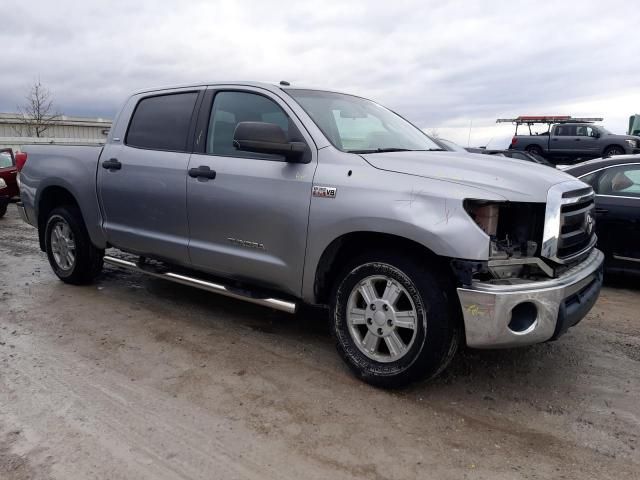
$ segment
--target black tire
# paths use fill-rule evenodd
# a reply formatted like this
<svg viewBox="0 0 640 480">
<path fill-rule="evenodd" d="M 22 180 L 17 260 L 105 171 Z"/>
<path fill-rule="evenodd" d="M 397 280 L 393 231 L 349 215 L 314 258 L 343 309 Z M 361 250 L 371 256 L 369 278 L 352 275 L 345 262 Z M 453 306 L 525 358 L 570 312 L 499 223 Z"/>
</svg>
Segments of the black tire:
<svg viewBox="0 0 640 480">
<path fill-rule="evenodd" d="M 604 157 L 608 157 L 616 155 L 621 155 L 625 154 L 625 152 L 623 148 L 619 146 L 610 146 L 606 148 L 603 154 Z"/>
<path fill-rule="evenodd" d="M 97 249 L 91 242 L 79 208 L 72 205 L 64 205 L 51 211 L 47 219 L 45 230 L 45 241 L 46 251 L 51 267 L 60 280 L 70 284 L 79 285 L 91 283 L 97 275 L 102 271 L 104 250 Z M 62 268 L 57 262 L 52 247 L 53 228 L 64 223 L 68 225 L 73 236 L 75 258 L 68 269 Z"/>
<path fill-rule="evenodd" d="M 538 155 L 544 158 L 543 152 L 541 148 L 542 147 L 540 147 L 536 145 L 531 145 L 526 147 L 526 152 Z"/>
<path fill-rule="evenodd" d="M 8 206 L 8 203 L 0 203 L 0 218 L 4 217 L 5 213 L 6 214 Z"/>
<path fill-rule="evenodd" d="M 460 329 L 454 300 L 450 297 L 455 294 L 448 276 L 424 266 L 424 262 L 408 255 L 380 250 L 363 254 L 347 266 L 334 289 L 331 305 L 331 330 L 336 340 L 338 352 L 357 377 L 374 386 L 386 388 L 399 388 L 419 379 L 429 379 L 439 374 L 449 364 L 457 349 L 460 339 Z M 389 278 L 402 286 L 413 302 L 417 313 L 417 328 L 411 345 L 407 345 L 406 353 L 396 361 L 379 362 L 364 354 L 354 339 L 347 321 L 347 308 L 350 296 L 359 283 L 373 276 L 381 276 Z M 369 317 L 366 322 L 374 327 Z M 364 329 L 371 328 L 363 324 Z"/>
</svg>

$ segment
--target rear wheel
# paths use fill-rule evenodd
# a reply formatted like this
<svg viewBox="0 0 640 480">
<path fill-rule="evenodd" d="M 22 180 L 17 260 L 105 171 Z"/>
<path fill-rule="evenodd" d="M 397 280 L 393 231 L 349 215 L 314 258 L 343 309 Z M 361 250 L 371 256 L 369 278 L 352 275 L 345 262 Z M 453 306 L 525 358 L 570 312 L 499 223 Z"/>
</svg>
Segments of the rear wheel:
<svg viewBox="0 0 640 480">
<path fill-rule="evenodd" d="M 86 229 L 80 210 L 74 206 L 63 206 L 55 209 L 51 212 L 47 220 L 45 232 L 45 242 L 47 255 L 51 266 L 54 272 L 62 281 L 72 284 L 83 284 L 90 283 L 100 272 L 102 268 L 104 251 L 93 246 Z"/>
<path fill-rule="evenodd" d="M 450 291 L 445 286 L 449 284 L 446 277 L 426 268 L 409 256 L 380 251 L 363 255 L 346 268 L 334 293 L 331 308 L 331 328 L 337 342 L 338 351 L 348 365 L 359 378 L 371 384 L 382 387 L 399 387 L 421 378 L 429 378 L 435 376 L 447 366 L 456 351 L 459 339 L 456 319 L 449 297 Z"/>
<path fill-rule="evenodd" d="M 542 148 L 536 145 L 529 145 L 525 150 L 529 153 L 541 156 L 543 156 L 543 153 Z"/>
</svg>

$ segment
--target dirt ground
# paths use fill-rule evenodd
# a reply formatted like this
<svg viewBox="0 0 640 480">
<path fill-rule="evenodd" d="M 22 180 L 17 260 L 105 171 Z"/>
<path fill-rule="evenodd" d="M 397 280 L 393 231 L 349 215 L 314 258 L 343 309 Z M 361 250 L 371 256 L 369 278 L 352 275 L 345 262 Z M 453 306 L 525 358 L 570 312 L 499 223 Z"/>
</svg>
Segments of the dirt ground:
<svg viewBox="0 0 640 480">
<path fill-rule="evenodd" d="M 622 480 L 640 477 L 640 282 L 628 279 L 606 287 L 590 316 L 558 341 L 523 349 L 500 351 L 461 351 L 448 371 L 437 380 L 394 392 L 374 389 L 353 378 L 336 354 L 323 317 L 319 312 L 307 311 L 291 316 L 108 267 L 97 283 L 86 287 L 69 287 L 55 278 L 37 244 L 35 230 L 20 222 L 14 206 L 0 223 L 0 479 L 319 479 L 474 479 L 565 478 Z"/>
</svg>

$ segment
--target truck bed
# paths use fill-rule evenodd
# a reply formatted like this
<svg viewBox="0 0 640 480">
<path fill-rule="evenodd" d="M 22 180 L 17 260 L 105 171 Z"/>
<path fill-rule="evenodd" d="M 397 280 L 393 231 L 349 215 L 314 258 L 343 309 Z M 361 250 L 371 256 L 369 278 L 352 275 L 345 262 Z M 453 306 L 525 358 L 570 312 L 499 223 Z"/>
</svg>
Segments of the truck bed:
<svg viewBox="0 0 640 480">
<path fill-rule="evenodd" d="M 82 145 L 25 145 L 22 150 L 27 153 L 27 160 L 21 174 L 21 198 L 29 223 L 38 227 L 38 204 L 43 195 L 50 195 L 55 194 L 57 188 L 62 187 L 67 189 L 72 195 L 82 211 L 88 232 L 96 245 L 104 245 L 105 241 L 101 226 L 102 219 L 98 202 L 96 178 L 97 170 L 103 146 L 99 145 L 92 146 Z"/>
</svg>

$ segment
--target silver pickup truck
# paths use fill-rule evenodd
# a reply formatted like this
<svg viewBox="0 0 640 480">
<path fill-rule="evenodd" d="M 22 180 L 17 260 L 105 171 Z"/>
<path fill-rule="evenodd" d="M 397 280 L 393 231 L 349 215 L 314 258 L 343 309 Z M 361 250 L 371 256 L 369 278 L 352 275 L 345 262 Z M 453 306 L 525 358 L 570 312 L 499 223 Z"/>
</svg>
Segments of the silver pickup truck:
<svg viewBox="0 0 640 480">
<path fill-rule="evenodd" d="M 22 217 L 38 229 L 40 244 L 58 278 L 72 284 L 88 283 L 101 272 L 103 262 L 291 313 L 301 304 L 327 305 L 338 351 L 357 376 L 374 385 L 392 387 L 437 374 L 445 368 L 461 342 L 476 348 L 512 347 L 553 340 L 587 315 L 601 289 L 603 255 L 595 247 L 593 189 L 560 171 L 516 160 L 443 151 L 427 135 L 395 113 L 365 98 L 340 93 L 257 83 L 223 83 L 148 90 L 132 94 L 118 114 L 104 147 L 34 146 L 25 148 L 28 159 L 20 174 Z"/>
</svg>

